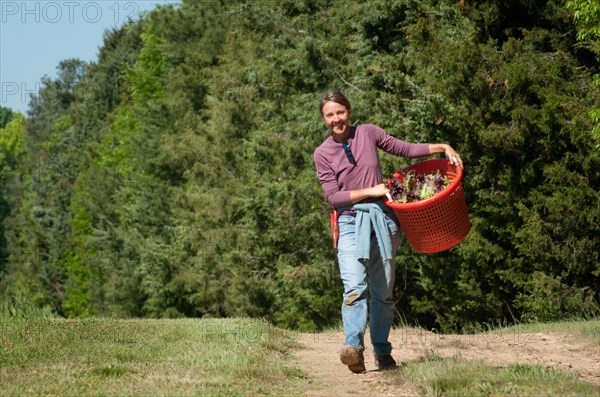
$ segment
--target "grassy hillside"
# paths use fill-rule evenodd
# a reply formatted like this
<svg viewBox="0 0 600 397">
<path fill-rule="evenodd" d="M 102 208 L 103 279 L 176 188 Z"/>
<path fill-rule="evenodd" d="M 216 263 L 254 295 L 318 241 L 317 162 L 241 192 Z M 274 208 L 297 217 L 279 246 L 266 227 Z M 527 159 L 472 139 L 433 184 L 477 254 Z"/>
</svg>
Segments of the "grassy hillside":
<svg viewBox="0 0 600 397">
<path fill-rule="evenodd" d="M 580 370 L 594 374 L 599 372 L 587 365 L 567 364 L 576 356 L 583 362 L 584 356 L 592 358 L 587 363 L 595 363 L 597 368 L 600 357 L 600 321 L 568 321 L 524 324 L 508 327 L 500 327 L 475 335 L 437 335 L 431 339 L 425 354 L 418 360 L 409 361 L 398 370 L 386 374 L 386 381 L 398 388 L 417 390 L 419 395 L 434 396 L 569 396 L 596 396 L 600 394 L 600 385 L 596 375 L 584 376 Z M 550 354 L 540 349 L 540 344 L 551 344 Z M 478 337 L 486 343 L 484 349 L 475 342 Z M 560 354 L 565 350 L 576 352 L 573 356 Z M 541 359 L 530 357 L 527 352 L 535 352 Z M 448 348 L 453 348 L 454 354 L 448 355 Z"/>
<path fill-rule="evenodd" d="M 47 319 L 14 319 L 10 321 L 2 321 L 0 337 L 0 396 L 53 395 L 70 396 L 109 395 L 144 396 L 276 395 L 301 394 L 303 376 L 301 371 L 293 367 L 289 359 L 294 342 L 292 335 L 275 328 L 261 320 L 195 320 L 189 319 L 167 320 L 121 320 L 99 319 L 77 320 Z"/>
<path fill-rule="evenodd" d="M 301 348 L 299 334 L 277 328 L 262 320 L 240 319 L 206 319 L 138 320 L 92 319 L 77 320 L 48 318 L 38 315 L 19 316 L 0 316 L 0 396 L 48 395 L 76 396 L 107 395 L 147 396 L 204 396 L 219 395 L 226 396 L 269 395 L 284 396 L 305 395 L 312 381 L 293 359 L 294 349 Z M 408 385 L 411 390 L 419 390 L 421 394 L 435 396 L 476 396 L 554 395 L 588 396 L 597 395 L 599 387 L 578 380 L 574 375 L 541 365 L 519 364 L 498 368 L 477 360 L 467 360 L 461 357 L 443 358 L 435 353 L 433 345 L 432 352 L 421 360 L 412 361 L 376 380 L 385 383 L 390 390 L 400 390 Z M 600 335 L 600 321 L 585 321 L 531 326 L 535 332 L 568 332 L 590 346 L 590 354 L 596 353 Z M 503 329 L 499 331 L 511 333 L 511 329 Z"/>
</svg>

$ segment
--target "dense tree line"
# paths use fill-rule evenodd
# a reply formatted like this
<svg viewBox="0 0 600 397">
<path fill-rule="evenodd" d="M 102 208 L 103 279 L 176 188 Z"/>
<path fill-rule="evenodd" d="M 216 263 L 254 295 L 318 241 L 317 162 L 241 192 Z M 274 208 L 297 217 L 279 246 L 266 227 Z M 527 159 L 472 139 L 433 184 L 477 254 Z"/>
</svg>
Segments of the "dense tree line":
<svg viewBox="0 0 600 397">
<path fill-rule="evenodd" d="M 23 296 L 64 316 L 172 317 L 241 316 L 264 317 L 281 326 L 305 330 L 318 329 L 337 323 L 342 290 L 329 235 L 329 209 L 315 175 L 311 154 L 324 137 L 317 105 L 322 91 L 341 87 L 353 102 L 355 122 L 378 124 L 397 137 L 412 142 L 449 142 L 460 152 L 466 164 L 464 185 L 473 229 L 465 241 L 449 251 L 433 255 L 414 254 L 406 243 L 398 253 L 397 304 L 400 319 L 445 329 L 466 328 L 471 324 L 598 315 L 600 280 L 600 155 L 590 112 L 600 101 L 600 92 L 592 77 L 598 73 L 597 41 L 579 42 L 573 11 L 561 1 L 387 1 L 186 1 L 176 6 L 159 7 L 139 21 L 107 32 L 97 62 L 62 61 L 56 80 L 46 78 L 39 93 L 31 100 L 27 117 L 2 109 L 0 144 L 0 221 L 0 289 L 7 300 Z M 392 173 L 410 162 L 381 154 L 385 173 Z"/>
</svg>

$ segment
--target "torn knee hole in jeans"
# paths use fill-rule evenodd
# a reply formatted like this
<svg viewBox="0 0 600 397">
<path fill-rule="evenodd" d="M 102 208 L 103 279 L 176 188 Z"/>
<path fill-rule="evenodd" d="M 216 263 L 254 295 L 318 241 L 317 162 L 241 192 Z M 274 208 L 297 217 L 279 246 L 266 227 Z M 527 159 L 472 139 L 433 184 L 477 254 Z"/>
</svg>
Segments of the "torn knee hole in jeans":
<svg viewBox="0 0 600 397">
<path fill-rule="evenodd" d="M 346 296 L 345 301 L 344 300 L 345 305 L 350 306 L 354 304 L 360 297 L 360 293 L 356 292 L 352 292 Z"/>
</svg>

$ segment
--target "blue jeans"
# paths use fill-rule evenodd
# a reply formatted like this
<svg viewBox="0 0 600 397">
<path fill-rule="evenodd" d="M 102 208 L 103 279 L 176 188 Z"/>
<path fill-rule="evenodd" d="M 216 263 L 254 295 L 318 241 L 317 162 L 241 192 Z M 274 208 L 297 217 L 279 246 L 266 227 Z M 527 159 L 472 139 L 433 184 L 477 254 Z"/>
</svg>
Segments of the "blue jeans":
<svg viewBox="0 0 600 397">
<path fill-rule="evenodd" d="M 344 288 L 342 311 L 342 317 L 345 335 L 345 345 L 351 345 L 364 350 L 364 336 L 367 318 L 369 313 L 369 326 L 372 345 L 374 354 L 391 354 L 392 347 L 388 340 L 390 330 L 393 324 L 395 309 L 393 294 L 395 275 L 395 259 L 383 261 L 379 251 L 379 247 L 374 233 L 371 234 L 370 257 L 367 267 L 358 261 L 355 252 L 355 215 L 341 214 L 338 220 L 339 228 L 338 255 L 339 266 Z M 386 223 L 392 235 L 393 254 L 397 251 L 401 241 L 401 232 L 393 213 L 386 211 Z M 368 314 L 367 293 L 370 298 L 370 310 Z"/>
</svg>

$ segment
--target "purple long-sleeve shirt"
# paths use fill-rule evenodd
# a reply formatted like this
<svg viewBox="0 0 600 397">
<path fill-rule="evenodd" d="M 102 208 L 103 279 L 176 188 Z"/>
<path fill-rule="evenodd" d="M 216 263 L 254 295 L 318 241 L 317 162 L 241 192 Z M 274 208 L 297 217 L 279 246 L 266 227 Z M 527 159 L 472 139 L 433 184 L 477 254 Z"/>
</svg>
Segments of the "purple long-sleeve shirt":
<svg viewBox="0 0 600 397">
<path fill-rule="evenodd" d="M 390 135 L 378 126 L 371 124 L 363 124 L 350 127 L 348 141 L 352 154 L 357 164 L 352 164 L 346 156 L 342 143 L 338 143 L 330 136 L 314 151 L 314 160 L 318 178 L 328 201 L 335 207 L 351 205 L 350 191 L 372 187 L 382 182 L 382 174 L 378 148 L 393 155 L 413 158 L 426 156 L 430 154 L 428 144 L 415 144 L 400 140 Z"/>
</svg>

